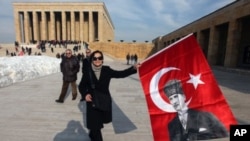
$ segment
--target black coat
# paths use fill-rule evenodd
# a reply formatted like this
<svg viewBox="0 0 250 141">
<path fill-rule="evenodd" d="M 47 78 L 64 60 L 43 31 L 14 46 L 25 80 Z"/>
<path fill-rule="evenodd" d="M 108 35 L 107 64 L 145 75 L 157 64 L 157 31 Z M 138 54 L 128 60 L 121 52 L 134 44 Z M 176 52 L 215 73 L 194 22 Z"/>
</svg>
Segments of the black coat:
<svg viewBox="0 0 250 141">
<path fill-rule="evenodd" d="M 82 64 L 82 73 L 84 73 L 88 72 L 89 68 L 91 65 L 89 58 L 90 57 L 87 57 L 83 59 Z"/>
<path fill-rule="evenodd" d="M 70 58 L 63 57 L 62 60 L 62 62 L 60 64 L 60 69 L 63 75 L 63 81 L 70 82 L 76 81 L 77 79 L 77 74 L 79 71 L 79 66 L 80 68 L 79 62 L 75 56 L 73 56 Z"/>
<path fill-rule="evenodd" d="M 178 114 L 168 125 L 169 134 L 170 138 L 170 141 L 178 141 L 197 140 L 206 140 L 210 139 L 227 137 L 228 136 L 228 132 L 222 123 L 212 114 L 208 112 L 204 112 L 190 109 L 188 111 L 188 118 L 187 125 L 186 129 L 184 129 L 178 117 Z"/>
<path fill-rule="evenodd" d="M 132 74 L 136 73 L 136 69 L 135 69 L 132 67 L 129 68 L 124 70 L 119 71 L 111 69 L 109 66 L 102 66 L 102 67 L 99 80 L 98 81 L 92 69 L 91 70 L 93 81 L 95 85 L 95 88 L 111 97 L 111 95 L 109 89 L 111 78 L 124 78 Z M 87 110 L 86 108 L 87 114 L 87 128 L 90 129 L 94 130 L 95 129 L 99 129 L 103 128 L 103 123 L 108 123 L 112 121 L 112 108 L 111 106 L 109 111 L 100 111 L 93 108 L 91 102 L 86 102 L 86 104 Z M 83 96 L 84 99 L 86 95 L 90 93 L 90 95 L 93 91 L 91 87 L 90 75 L 85 73 L 82 78 L 78 88 L 79 88 L 79 91 Z"/>
</svg>

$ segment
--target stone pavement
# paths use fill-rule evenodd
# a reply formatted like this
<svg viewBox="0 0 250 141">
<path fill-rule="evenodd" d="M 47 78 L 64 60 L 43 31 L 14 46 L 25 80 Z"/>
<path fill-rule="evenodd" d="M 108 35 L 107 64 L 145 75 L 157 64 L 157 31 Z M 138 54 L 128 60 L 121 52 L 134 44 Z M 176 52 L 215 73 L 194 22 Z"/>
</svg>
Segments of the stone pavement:
<svg viewBox="0 0 250 141">
<path fill-rule="evenodd" d="M 85 102 L 79 102 L 81 97 L 78 95 L 77 100 L 72 102 L 71 98 L 72 98 L 69 88 L 68 95 L 63 104 L 56 103 L 55 101 L 59 96 L 62 83 L 62 77 L 61 73 L 57 73 L 51 75 L 23 82 L 17 83 L 7 87 L 0 88 L 0 114 L 0 136 L 2 141 L 90 141 L 87 135 L 88 131 L 85 126 Z M 123 79 L 112 79 L 110 87 L 111 93 L 113 97 L 113 123 L 106 124 L 104 129 L 102 130 L 104 139 L 106 141 L 153 141 L 149 118 L 142 88 L 137 74 L 135 74 Z M 216 78 L 230 106 L 238 121 L 242 124 L 250 124 L 250 75 L 246 75 L 223 71 L 219 69 L 213 69 Z M 123 62 L 115 61 L 105 56 L 105 63 L 117 70 L 129 67 Z M 228 141 L 230 138 L 224 138 L 222 139 L 212 140 L 214 141 Z M 77 82 L 79 83 L 81 77 L 81 73 L 79 73 Z"/>
</svg>

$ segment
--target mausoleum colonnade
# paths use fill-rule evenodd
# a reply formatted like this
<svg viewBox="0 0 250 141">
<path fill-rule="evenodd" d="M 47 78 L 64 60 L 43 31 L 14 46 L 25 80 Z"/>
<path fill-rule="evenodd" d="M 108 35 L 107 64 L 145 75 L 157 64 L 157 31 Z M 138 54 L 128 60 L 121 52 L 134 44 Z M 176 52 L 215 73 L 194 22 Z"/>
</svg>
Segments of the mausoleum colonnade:
<svg viewBox="0 0 250 141">
<path fill-rule="evenodd" d="M 40 9 L 38 3 L 31 5 L 20 6 L 17 2 L 16 6 L 14 3 L 14 13 L 16 33 L 16 40 L 20 42 L 28 43 L 36 41 L 45 40 L 55 40 L 62 41 L 60 40 L 83 41 L 89 42 L 98 41 L 112 41 L 114 37 L 113 32 L 113 26 L 111 21 L 108 15 L 105 11 L 105 7 L 99 8 L 85 9 L 84 11 L 84 6 L 80 7 L 73 4 L 71 8 L 69 7 L 64 7 L 60 8 L 57 4 L 55 9 L 49 5 L 43 6 Z M 105 33 L 109 34 L 103 37 Z"/>
</svg>

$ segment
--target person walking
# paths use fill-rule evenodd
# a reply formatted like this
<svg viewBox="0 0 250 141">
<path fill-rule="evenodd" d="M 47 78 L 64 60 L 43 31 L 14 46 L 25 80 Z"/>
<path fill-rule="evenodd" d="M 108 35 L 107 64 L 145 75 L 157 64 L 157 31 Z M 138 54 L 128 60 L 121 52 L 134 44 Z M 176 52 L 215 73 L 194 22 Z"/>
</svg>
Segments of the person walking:
<svg viewBox="0 0 250 141">
<path fill-rule="evenodd" d="M 85 51 L 86 55 L 87 56 L 83 59 L 82 66 L 82 73 L 84 73 L 88 72 L 89 69 L 88 69 L 90 65 L 90 60 L 91 50 L 90 49 L 86 49 L 86 53 Z"/>
<path fill-rule="evenodd" d="M 109 85 L 112 78 L 124 78 L 137 72 L 137 68 L 141 65 L 137 64 L 136 64 L 124 70 L 115 70 L 111 68 L 108 66 L 103 65 L 104 59 L 103 53 L 101 51 L 97 50 L 92 53 L 90 57 L 91 65 L 89 69 L 89 75 L 84 75 L 84 77 L 82 77 L 81 81 L 78 87 L 80 93 L 84 96 L 84 100 L 86 101 L 86 119 L 87 127 L 89 130 L 89 136 L 91 139 L 91 141 L 103 141 L 101 130 L 104 126 L 102 125 L 105 124 L 112 122 L 112 102 L 111 100 L 105 105 L 110 105 L 108 109 L 104 111 L 99 109 L 96 109 L 93 104 L 95 95 L 101 93 L 93 93 L 95 89 L 96 90 L 100 91 L 104 95 L 110 99 L 111 99 L 111 96 L 109 89 Z M 92 85 L 95 85 L 95 88 L 93 89 Z"/>
<path fill-rule="evenodd" d="M 130 58 L 130 54 L 129 53 L 126 55 L 127 65 L 129 65 Z"/>
<path fill-rule="evenodd" d="M 59 95 L 59 99 L 56 100 L 56 102 L 61 103 L 65 102 L 64 101 L 65 96 L 67 92 L 69 84 L 71 84 L 72 90 L 72 100 L 75 100 L 77 96 L 77 85 L 76 87 L 77 74 L 79 71 L 80 66 L 79 63 L 78 59 L 76 57 L 72 55 L 72 53 L 71 49 L 67 49 L 65 53 L 64 57 L 62 57 L 62 62 L 60 64 L 60 69 L 62 73 L 63 77 L 63 83 L 60 96 Z"/>
<path fill-rule="evenodd" d="M 131 64 L 133 65 L 134 63 L 134 56 L 135 55 L 131 54 L 130 59 Z"/>
<path fill-rule="evenodd" d="M 90 49 L 86 49 L 86 53 L 85 51 L 86 55 L 87 56 L 83 59 L 82 64 L 82 77 L 84 77 L 87 73 L 88 75 L 89 68 L 91 63 L 90 60 L 91 50 Z M 81 92 L 82 99 L 81 97 L 80 101 L 84 101 L 85 98 L 84 97 Z"/>
<path fill-rule="evenodd" d="M 137 63 L 138 59 L 138 57 L 136 53 L 134 56 L 134 63 Z"/>
<path fill-rule="evenodd" d="M 54 53 L 54 49 L 55 48 L 51 47 L 51 53 Z"/>
</svg>

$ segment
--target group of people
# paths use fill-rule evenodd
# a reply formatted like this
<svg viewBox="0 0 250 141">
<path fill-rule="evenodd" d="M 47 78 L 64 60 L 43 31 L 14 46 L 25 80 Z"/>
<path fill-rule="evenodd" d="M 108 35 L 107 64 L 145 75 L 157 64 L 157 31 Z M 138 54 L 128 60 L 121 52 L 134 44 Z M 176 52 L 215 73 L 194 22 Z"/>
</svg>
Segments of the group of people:
<svg viewBox="0 0 250 141">
<path fill-rule="evenodd" d="M 50 46 L 48 47 L 54 46 L 56 48 L 57 46 L 67 48 L 67 45 L 77 45 L 84 44 L 82 45 L 88 44 L 84 41 L 72 40 L 43 40 L 39 41 L 34 41 L 31 43 L 36 44 L 38 43 L 38 46 L 41 46 L 43 43 L 44 45 L 47 44 Z"/>
<path fill-rule="evenodd" d="M 126 55 L 127 65 L 132 64 L 136 64 L 138 60 L 138 58 L 137 54 L 133 54 L 135 55 L 131 54 L 131 56 L 129 53 Z"/>
<path fill-rule="evenodd" d="M 68 48 L 67 46 L 68 44 L 73 45 L 74 45 L 73 48 L 73 50 L 74 54 L 80 50 L 81 50 L 81 42 L 74 42 L 70 43 L 72 42 L 60 41 L 62 42 L 54 41 L 42 41 L 38 43 L 37 48 L 41 50 L 41 52 L 46 52 L 46 44 L 48 44 L 48 46 L 51 50 L 52 53 L 54 53 L 54 48 L 58 47 L 57 46 L 58 44 L 60 49 L 61 47 L 61 46 L 66 49 Z M 86 44 L 85 42 L 84 42 L 83 43 L 84 48 Z"/>
<path fill-rule="evenodd" d="M 124 70 L 114 70 L 109 66 L 103 65 L 104 61 L 104 56 L 101 51 L 97 50 L 92 53 L 90 49 L 86 49 L 86 57 L 82 61 L 82 77 L 80 82 L 78 86 L 78 89 L 81 95 L 81 101 L 86 101 L 86 107 L 87 127 L 89 130 L 89 136 L 92 141 L 103 141 L 101 129 L 105 126 L 102 125 L 104 124 L 112 122 L 112 106 L 107 111 L 103 111 L 99 110 L 92 106 L 93 94 L 94 89 L 102 92 L 111 99 L 111 95 L 109 89 L 109 85 L 112 78 L 124 78 L 137 72 L 137 70 L 140 64 L 135 64 Z M 66 95 L 69 85 L 71 85 L 72 91 L 72 100 L 76 100 L 77 96 L 77 86 L 76 82 L 77 78 L 77 74 L 80 70 L 80 63 L 77 58 L 77 57 L 72 55 L 72 49 L 66 49 L 65 54 L 60 64 L 60 69 L 62 73 L 63 77 L 63 82 L 59 98 L 55 100 L 58 103 L 64 103 L 64 99 Z M 95 88 L 93 89 L 92 85 L 95 85 Z M 111 100 L 109 104 L 111 105 Z"/>
<path fill-rule="evenodd" d="M 84 53 L 80 53 L 81 47 L 81 42 L 79 41 L 55 41 L 51 40 L 53 41 L 40 41 L 37 47 L 42 52 L 46 52 L 47 48 L 47 45 L 45 44 L 49 44 L 48 48 L 49 47 L 51 51 L 51 53 L 54 53 L 54 48 L 56 48 L 56 45 L 59 45 L 60 48 L 62 44 L 63 45 L 74 45 L 72 50 L 73 55 L 77 57 L 78 61 L 80 62 L 85 58 Z M 22 56 L 27 54 L 28 55 L 32 55 L 32 47 L 28 47 L 20 46 L 18 42 L 16 40 L 15 43 L 15 52 L 10 52 L 7 48 L 6 51 L 6 56 Z M 56 58 L 63 58 L 63 57 L 65 54 L 65 52 L 61 53 L 56 53 Z M 88 44 L 85 42 L 83 42 L 82 46 L 86 49 L 88 48 Z M 35 52 L 34 55 L 43 55 L 39 52 Z M 66 49 L 67 49 L 67 46 L 62 46 Z"/>
<path fill-rule="evenodd" d="M 15 47 L 16 52 L 10 52 L 7 48 L 6 51 L 6 56 L 10 56 L 8 55 L 13 56 L 22 56 L 26 54 L 29 55 L 33 54 L 32 53 L 32 48 L 30 47 L 24 47 L 26 48 L 22 47 L 21 48 L 20 52 L 17 46 L 16 49 Z M 34 52 L 36 53 L 33 55 L 41 55 L 40 51 L 39 53 Z"/>
</svg>

